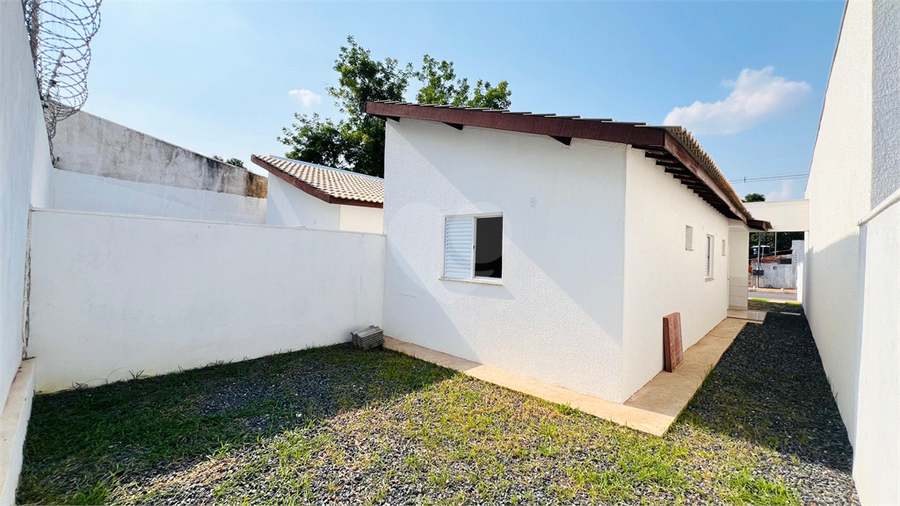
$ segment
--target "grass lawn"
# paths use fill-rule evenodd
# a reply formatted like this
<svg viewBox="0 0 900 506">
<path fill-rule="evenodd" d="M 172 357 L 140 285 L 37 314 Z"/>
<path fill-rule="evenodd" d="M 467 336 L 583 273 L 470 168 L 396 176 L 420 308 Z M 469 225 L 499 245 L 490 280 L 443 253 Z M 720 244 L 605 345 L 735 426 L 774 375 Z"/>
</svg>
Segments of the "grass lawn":
<svg viewBox="0 0 900 506">
<path fill-rule="evenodd" d="M 336 346 L 36 397 L 26 443 L 25 466 L 17 496 L 19 503 L 128 504 L 248 503 L 433 504 L 481 503 L 808 504 L 857 504 L 850 473 L 850 449 L 804 317 L 772 313 L 764 326 L 747 326 L 668 434 L 658 439 L 567 408 L 498 387 L 386 350 L 359 351 L 348 346 Z M 782 311 L 803 311 L 789 306 Z"/>
</svg>

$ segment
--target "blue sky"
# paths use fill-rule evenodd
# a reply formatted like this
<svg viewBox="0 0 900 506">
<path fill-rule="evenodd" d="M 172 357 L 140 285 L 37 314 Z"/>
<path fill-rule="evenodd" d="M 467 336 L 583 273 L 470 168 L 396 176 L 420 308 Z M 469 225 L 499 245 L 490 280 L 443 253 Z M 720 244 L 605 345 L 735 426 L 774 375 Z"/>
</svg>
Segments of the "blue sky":
<svg viewBox="0 0 900 506">
<path fill-rule="evenodd" d="M 378 59 L 389 56 L 418 65 L 425 54 L 455 62 L 457 74 L 471 79 L 509 80 L 514 109 L 662 124 L 666 120 L 689 127 L 730 179 L 807 172 L 843 9 L 843 2 L 692 2 L 526 3 L 172 2 L 125 2 L 106 0 L 101 8 L 102 26 L 92 45 L 93 57 L 89 81 L 90 95 L 85 110 L 198 152 L 248 160 L 251 153 L 282 154 L 287 150 L 275 139 L 298 111 L 336 118 L 339 113 L 324 88 L 337 81 L 332 66 L 340 46 L 351 34 Z M 803 198 L 805 179 L 734 185 L 740 195 L 758 191 L 774 199 Z M 416 94 L 418 82 L 411 83 L 409 99 Z"/>
</svg>

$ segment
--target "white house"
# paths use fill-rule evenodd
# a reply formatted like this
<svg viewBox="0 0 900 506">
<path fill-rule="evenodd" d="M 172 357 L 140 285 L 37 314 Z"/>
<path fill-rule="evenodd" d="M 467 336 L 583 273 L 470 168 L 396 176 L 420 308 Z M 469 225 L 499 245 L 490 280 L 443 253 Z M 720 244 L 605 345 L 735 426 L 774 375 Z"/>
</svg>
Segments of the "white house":
<svg viewBox="0 0 900 506">
<path fill-rule="evenodd" d="M 384 179 L 339 169 L 275 156 L 253 155 L 251 161 L 271 173 L 267 199 L 267 225 L 378 233 L 383 232 Z"/>
<path fill-rule="evenodd" d="M 729 256 L 734 256 L 743 285 L 742 305 L 746 308 L 747 228 L 767 228 L 767 223 L 755 221 L 706 153 L 681 127 L 653 127 L 600 120 L 370 101 L 367 113 L 388 119 L 385 159 L 386 178 L 384 226 L 387 242 L 385 265 L 384 330 L 391 337 L 605 399 L 622 403 L 663 368 L 662 317 L 680 311 L 686 349 L 724 319 L 729 305 Z"/>
<path fill-rule="evenodd" d="M 854 1 L 847 2 L 827 88 L 806 193 L 809 204 L 809 226 L 804 307 L 853 449 L 853 475 L 862 504 L 900 504 L 900 202 L 900 100 L 900 4 L 888 0 Z"/>
</svg>

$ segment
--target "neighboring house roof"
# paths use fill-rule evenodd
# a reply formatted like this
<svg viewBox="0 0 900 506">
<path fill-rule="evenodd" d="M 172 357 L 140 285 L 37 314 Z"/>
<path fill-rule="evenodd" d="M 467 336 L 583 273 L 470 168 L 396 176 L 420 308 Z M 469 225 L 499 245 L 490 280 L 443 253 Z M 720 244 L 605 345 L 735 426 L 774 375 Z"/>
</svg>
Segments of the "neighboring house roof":
<svg viewBox="0 0 900 506">
<path fill-rule="evenodd" d="M 557 116 L 553 114 L 536 114 L 495 109 L 465 108 L 440 105 L 417 104 L 389 101 L 379 101 L 366 103 L 366 112 L 374 116 L 398 121 L 402 118 L 441 122 L 460 130 L 465 126 L 472 126 L 549 136 L 568 146 L 573 138 L 597 140 L 627 144 L 645 151 L 645 156 L 655 159 L 656 163 L 726 217 L 742 221 L 751 228 L 766 230 L 772 227 L 768 222 L 754 219 L 712 159 L 685 128 L 677 126 L 649 126 L 643 123 L 614 122 L 610 119 L 582 118 L 578 116 Z"/>
<path fill-rule="evenodd" d="M 276 176 L 303 191 L 328 203 L 346 205 L 382 208 L 384 199 L 384 179 L 306 162 L 267 155 L 251 155 L 251 161 Z"/>
</svg>

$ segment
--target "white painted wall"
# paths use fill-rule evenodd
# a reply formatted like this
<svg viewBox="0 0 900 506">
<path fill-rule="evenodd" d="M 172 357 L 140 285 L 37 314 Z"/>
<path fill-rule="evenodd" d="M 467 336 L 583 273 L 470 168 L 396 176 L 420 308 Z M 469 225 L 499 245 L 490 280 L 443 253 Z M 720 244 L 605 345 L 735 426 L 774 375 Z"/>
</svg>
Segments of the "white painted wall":
<svg viewBox="0 0 900 506">
<path fill-rule="evenodd" d="M 749 229 L 742 224 L 738 225 L 729 226 L 727 246 L 729 290 L 728 308 L 742 310 L 748 310 L 748 286 L 749 281 L 748 273 Z"/>
<path fill-rule="evenodd" d="M 239 360 L 280 352 L 349 341 L 349 331 L 382 322 L 384 236 L 370 234 L 42 210 L 32 214 L 32 327 L 28 353 L 37 357 L 36 387 L 43 392 L 71 387 L 75 382 L 92 385 L 129 378 L 132 371 L 150 375 L 201 366 L 217 361 Z"/>
<path fill-rule="evenodd" d="M 28 230 L 28 212 L 30 204 L 40 205 L 45 203 L 49 192 L 47 174 L 51 171 L 49 147 L 24 20 L 22 4 L 19 0 L 0 0 L 0 406 L 4 405 L 22 355 L 23 302 Z"/>
<path fill-rule="evenodd" d="M 53 208 L 76 211 L 152 216 L 237 223 L 249 223 L 264 224 L 266 220 L 266 199 L 249 197 L 233 194 L 138 182 L 62 170 L 52 169 L 55 178 Z"/>
<path fill-rule="evenodd" d="M 568 147 L 548 137 L 468 127 L 460 131 L 442 124 L 405 119 L 387 124 L 385 196 L 385 232 L 388 238 L 385 271 L 385 332 L 393 337 L 584 393 L 622 402 L 628 397 L 622 389 L 622 309 L 625 160 L 625 145 L 575 139 Z M 438 279 L 443 275 L 443 219 L 448 215 L 503 212 L 503 278 L 501 286 Z"/>
<path fill-rule="evenodd" d="M 758 220 L 769 221 L 772 226 L 771 231 L 790 232 L 801 232 L 809 229 L 809 200 L 797 200 L 762 202 L 749 202 L 744 204 L 753 217 Z"/>
<path fill-rule="evenodd" d="M 900 504 L 900 386 L 900 354 L 897 349 L 900 327 L 900 212 L 890 196 L 900 182 L 898 98 L 899 83 L 897 50 L 900 46 L 900 9 L 895 3 L 878 0 L 848 2 L 827 91 L 806 194 L 810 202 L 804 304 L 823 362 L 854 449 L 854 478 L 862 504 Z M 871 208 L 890 204 L 887 209 Z"/>
<path fill-rule="evenodd" d="M 374 233 L 383 233 L 383 219 L 384 213 L 382 208 L 365 207 L 345 205 L 339 205 L 340 209 L 340 230 L 365 232 Z"/>
<path fill-rule="evenodd" d="M 302 191 L 277 177 L 270 177 L 267 198 L 267 224 L 277 226 L 302 227 L 331 230 L 340 230 L 340 206 L 329 204 Z"/>
<path fill-rule="evenodd" d="M 863 285 L 862 334 L 859 356 L 859 391 L 857 411 L 857 429 L 854 444 L 854 478 L 863 504 L 900 504 L 900 404 L 900 309 L 900 211 L 900 203 L 895 203 L 863 226 L 861 230 L 864 281 Z"/>
<path fill-rule="evenodd" d="M 722 239 L 729 239 L 729 220 L 644 155 L 643 151 L 628 148 L 626 152 L 627 169 L 625 215 L 624 296 L 624 366 L 623 391 L 628 397 L 660 372 L 663 366 L 662 317 L 674 312 L 681 312 L 683 344 L 686 350 L 726 317 L 728 305 L 728 257 L 722 255 Z M 714 236 L 713 279 L 706 280 L 706 235 Z M 693 226 L 693 251 L 685 250 L 685 225 Z"/>
<path fill-rule="evenodd" d="M 806 259 L 804 306 L 826 372 L 851 441 L 855 440 L 857 421 L 856 413 L 859 370 L 859 317 L 861 280 L 859 275 L 860 249 L 858 221 L 869 211 L 872 159 L 872 3 L 852 1 L 848 3 L 829 81 L 805 196 L 809 201 L 809 229 Z"/>
<path fill-rule="evenodd" d="M 272 176 L 269 181 L 267 223 L 276 226 L 302 227 L 336 230 L 376 233 L 383 233 L 383 209 L 377 208 L 332 204 L 327 203 L 299 189 L 277 177 Z"/>
</svg>

